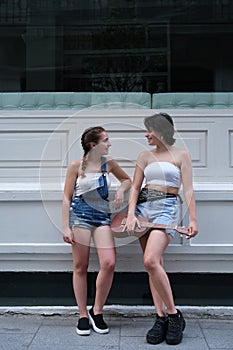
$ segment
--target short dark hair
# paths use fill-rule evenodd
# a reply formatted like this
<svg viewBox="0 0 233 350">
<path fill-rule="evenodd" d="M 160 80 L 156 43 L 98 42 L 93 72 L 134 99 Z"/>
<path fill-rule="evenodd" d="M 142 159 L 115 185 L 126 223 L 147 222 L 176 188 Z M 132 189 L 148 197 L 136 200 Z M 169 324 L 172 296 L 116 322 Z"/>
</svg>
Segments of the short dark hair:
<svg viewBox="0 0 233 350">
<path fill-rule="evenodd" d="M 152 130 L 160 133 L 163 138 L 163 139 L 168 145 L 172 145 L 175 143 L 174 132 L 175 132 L 174 128 L 174 124 L 172 119 L 170 115 L 166 113 L 159 113 L 154 115 L 146 117 L 144 120 L 144 124 L 146 128 L 150 131 Z"/>
</svg>

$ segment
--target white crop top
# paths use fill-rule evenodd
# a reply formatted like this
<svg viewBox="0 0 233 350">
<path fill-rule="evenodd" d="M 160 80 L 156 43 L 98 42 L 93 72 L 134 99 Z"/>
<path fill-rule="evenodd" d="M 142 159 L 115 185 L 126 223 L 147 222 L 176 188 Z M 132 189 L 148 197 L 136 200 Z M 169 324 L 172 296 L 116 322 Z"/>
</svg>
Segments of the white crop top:
<svg viewBox="0 0 233 350">
<path fill-rule="evenodd" d="M 76 181 L 75 189 L 74 194 L 75 196 L 79 196 L 83 194 L 93 190 L 99 187 L 99 183 L 98 180 L 102 173 L 87 173 L 86 172 L 85 177 L 78 177 Z M 105 173 L 107 181 L 108 186 L 109 188 L 111 184 L 109 175 L 106 173 Z"/>
<path fill-rule="evenodd" d="M 180 169 L 175 165 L 169 162 L 153 162 L 149 164 L 148 164 L 144 170 L 144 172 L 145 180 L 146 184 L 151 184 L 169 187 L 174 187 L 179 188 L 181 184 L 181 176 Z"/>
</svg>

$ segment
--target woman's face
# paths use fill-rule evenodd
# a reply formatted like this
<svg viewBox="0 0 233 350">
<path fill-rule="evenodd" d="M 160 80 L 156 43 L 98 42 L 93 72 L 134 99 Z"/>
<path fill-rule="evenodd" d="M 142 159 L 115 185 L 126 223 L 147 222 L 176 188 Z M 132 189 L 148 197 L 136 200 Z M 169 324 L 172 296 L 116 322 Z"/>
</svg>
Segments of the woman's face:
<svg viewBox="0 0 233 350">
<path fill-rule="evenodd" d="M 111 145 L 107 132 L 103 132 L 100 134 L 100 138 L 98 142 L 95 146 L 95 147 L 99 154 L 103 155 L 107 155 L 109 152 L 109 148 Z"/>
<path fill-rule="evenodd" d="M 155 131 L 151 129 L 149 131 L 147 128 L 145 135 L 145 136 L 147 139 L 149 145 L 154 146 L 158 145 L 159 142 L 161 142 L 161 137 L 160 133 Z"/>
</svg>

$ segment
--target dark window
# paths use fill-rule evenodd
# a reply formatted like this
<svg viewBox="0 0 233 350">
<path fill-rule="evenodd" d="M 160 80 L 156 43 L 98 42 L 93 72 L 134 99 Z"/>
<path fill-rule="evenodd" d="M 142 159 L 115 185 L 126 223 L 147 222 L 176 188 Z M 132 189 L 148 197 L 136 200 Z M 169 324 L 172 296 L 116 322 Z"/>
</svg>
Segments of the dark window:
<svg viewBox="0 0 233 350">
<path fill-rule="evenodd" d="M 0 6 L 0 91 L 143 91 L 152 93 L 156 92 L 177 91 L 233 91 L 233 52 L 232 48 L 233 34 L 233 2 L 229 0 L 182 1 L 170 0 L 81 0 L 77 1 L 71 0 L 2 0 Z"/>
</svg>

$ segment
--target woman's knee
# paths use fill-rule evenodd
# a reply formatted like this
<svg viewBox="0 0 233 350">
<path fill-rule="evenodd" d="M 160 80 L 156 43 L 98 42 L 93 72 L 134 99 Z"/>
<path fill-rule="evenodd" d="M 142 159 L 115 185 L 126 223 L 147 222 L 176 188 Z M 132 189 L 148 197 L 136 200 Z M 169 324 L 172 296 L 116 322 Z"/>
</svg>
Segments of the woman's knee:
<svg viewBox="0 0 233 350">
<path fill-rule="evenodd" d="M 80 275 L 85 274 L 87 273 L 88 265 L 88 263 L 84 263 L 78 262 L 79 263 L 74 263 L 73 268 L 73 272 Z"/>
<path fill-rule="evenodd" d="M 105 260 L 101 262 L 100 267 L 100 269 L 110 272 L 114 271 L 115 267 L 115 262 L 116 264 L 115 258 L 110 258 L 112 259 L 105 259 Z"/>
<path fill-rule="evenodd" d="M 150 256 L 145 256 L 144 259 L 144 263 L 145 269 L 146 269 L 148 273 L 152 272 L 156 270 L 160 267 L 160 261 L 155 259 L 154 257 Z"/>
</svg>

